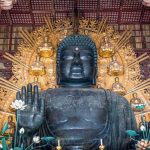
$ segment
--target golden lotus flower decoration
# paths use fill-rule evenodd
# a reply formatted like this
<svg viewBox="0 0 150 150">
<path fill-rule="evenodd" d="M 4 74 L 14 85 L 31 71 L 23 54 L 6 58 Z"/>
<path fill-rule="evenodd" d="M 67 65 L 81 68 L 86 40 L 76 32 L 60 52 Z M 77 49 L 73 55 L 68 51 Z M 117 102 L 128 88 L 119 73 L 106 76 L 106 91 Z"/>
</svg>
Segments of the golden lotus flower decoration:
<svg viewBox="0 0 150 150">
<path fill-rule="evenodd" d="M 53 56 L 54 52 L 54 48 L 52 47 L 51 43 L 48 42 L 48 37 L 46 37 L 45 36 L 44 41 L 39 48 L 38 51 L 39 56 L 42 57 L 48 58 Z"/>
<path fill-rule="evenodd" d="M 130 104 L 133 111 L 138 112 L 140 112 L 144 110 L 145 109 L 145 105 L 141 99 L 137 97 L 137 93 L 133 93 L 132 96 L 133 96 L 131 100 L 130 99 Z"/>
<path fill-rule="evenodd" d="M 35 76 L 41 76 L 46 74 L 46 71 L 44 66 L 42 62 L 40 62 L 39 56 L 38 58 L 37 56 L 36 61 L 34 61 L 29 69 L 29 74 Z"/>
<path fill-rule="evenodd" d="M 116 76 L 123 75 L 124 71 L 124 69 L 123 65 L 119 64 L 119 63 L 114 56 L 113 58 L 112 56 L 112 61 L 110 63 L 107 68 L 107 73 L 112 76 Z"/>
<path fill-rule="evenodd" d="M 115 83 L 112 84 L 112 91 L 113 91 L 119 94 L 119 95 L 123 95 L 122 96 L 126 94 L 125 88 L 123 86 L 119 81 L 119 79 L 117 76 L 115 79 Z"/>
<path fill-rule="evenodd" d="M 114 47 L 108 38 L 108 37 L 105 36 L 103 40 L 102 39 L 102 43 L 100 47 L 99 52 L 100 57 L 107 58 L 109 58 L 113 56 L 114 52 Z"/>
</svg>

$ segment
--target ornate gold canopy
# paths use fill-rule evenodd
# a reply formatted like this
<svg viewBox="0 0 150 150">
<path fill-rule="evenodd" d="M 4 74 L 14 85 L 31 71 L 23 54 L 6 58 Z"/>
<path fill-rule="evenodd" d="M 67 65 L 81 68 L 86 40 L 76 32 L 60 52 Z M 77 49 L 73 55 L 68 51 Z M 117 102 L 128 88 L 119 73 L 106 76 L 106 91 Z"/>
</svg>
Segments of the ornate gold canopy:
<svg viewBox="0 0 150 150">
<path fill-rule="evenodd" d="M 0 95 L 1 99 L 0 106 L 0 118 L 1 126 L 6 120 L 8 115 L 15 113 L 10 109 L 10 105 L 15 98 L 16 91 L 20 90 L 22 86 L 26 86 L 28 83 L 39 84 L 41 90 L 45 90 L 49 88 L 57 88 L 56 79 L 56 53 L 57 47 L 62 40 L 67 36 L 73 33 L 73 25 L 72 21 L 68 19 L 64 20 L 59 20 L 52 22 L 49 18 L 45 17 L 46 26 L 41 27 L 36 29 L 30 33 L 26 30 L 21 30 L 22 42 L 18 46 L 18 50 L 14 57 L 8 53 L 5 53 L 4 57 L 11 61 L 12 61 L 13 65 L 12 69 L 13 75 L 9 81 L 0 78 Z M 136 112 L 137 121 L 139 121 L 139 116 L 143 113 L 149 114 L 149 103 L 148 99 L 150 98 L 148 94 L 144 93 L 144 89 L 148 89 L 150 87 L 149 82 L 150 80 L 143 81 L 141 80 L 140 67 L 139 62 L 140 62 L 148 58 L 146 54 L 141 55 L 138 59 L 136 56 L 129 41 L 131 34 L 131 30 L 127 30 L 122 33 L 119 33 L 110 26 L 106 24 L 106 19 L 102 19 L 102 21 L 98 22 L 94 20 L 80 20 L 79 25 L 79 33 L 85 35 L 89 35 L 96 44 L 98 56 L 98 70 L 97 83 L 95 88 L 103 88 L 118 91 L 120 87 L 123 92 L 119 93 L 124 95 L 128 100 L 132 99 L 132 95 L 135 91 L 138 96 L 144 103 L 145 107 L 144 111 L 140 112 Z M 42 74 L 38 74 L 42 70 L 45 72 Z M 112 62 L 112 57 L 115 58 L 115 62 Z M 40 55 L 40 59 L 38 58 Z M 115 80 L 117 83 L 116 85 Z"/>
</svg>

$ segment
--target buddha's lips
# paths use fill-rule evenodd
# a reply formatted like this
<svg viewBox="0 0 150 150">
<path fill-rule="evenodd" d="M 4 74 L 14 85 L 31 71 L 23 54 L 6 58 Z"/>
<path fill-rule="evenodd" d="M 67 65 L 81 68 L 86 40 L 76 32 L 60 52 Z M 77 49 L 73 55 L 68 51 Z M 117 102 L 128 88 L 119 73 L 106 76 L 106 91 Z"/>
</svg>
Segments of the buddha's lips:
<svg viewBox="0 0 150 150">
<path fill-rule="evenodd" d="M 84 74 L 82 68 L 78 68 L 80 67 L 71 69 L 69 76 L 73 78 L 83 78 L 84 76 Z"/>
<path fill-rule="evenodd" d="M 70 72 L 71 73 L 82 73 L 83 71 L 84 70 L 80 67 L 74 67 L 76 68 L 72 68 Z"/>
</svg>

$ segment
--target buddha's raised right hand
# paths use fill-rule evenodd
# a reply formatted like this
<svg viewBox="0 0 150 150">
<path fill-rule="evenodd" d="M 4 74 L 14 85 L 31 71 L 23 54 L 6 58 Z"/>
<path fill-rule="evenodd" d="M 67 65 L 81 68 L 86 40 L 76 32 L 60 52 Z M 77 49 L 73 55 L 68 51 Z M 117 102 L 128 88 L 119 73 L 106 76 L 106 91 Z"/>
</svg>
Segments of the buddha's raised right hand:
<svg viewBox="0 0 150 150">
<path fill-rule="evenodd" d="M 21 99 L 26 103 L 24 104 L 28 106 L 23 110 L 17 110 L 17 117 L 19 126 L 25 128 L 25 131 L 28 132 L 33 132 L 39 128 L 43 122 L 44 118 L 44 98 L 39 98 L 38 86 L 35 85 L 34 87 L 34 91 L 32 93 L 32 86 L 31 84 L 27 84 L 27 90 L 26 87 L 22 87 L 22 89 L 21 93 L 19 92 L 17 92 L 16 97 L 16 99 Z"/>
</svg>

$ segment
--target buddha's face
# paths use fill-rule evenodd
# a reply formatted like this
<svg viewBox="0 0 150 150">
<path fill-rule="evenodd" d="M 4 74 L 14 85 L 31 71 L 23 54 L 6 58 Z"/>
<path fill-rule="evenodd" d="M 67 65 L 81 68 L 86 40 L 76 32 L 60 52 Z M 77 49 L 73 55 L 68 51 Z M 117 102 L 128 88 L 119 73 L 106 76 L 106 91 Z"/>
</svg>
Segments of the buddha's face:
<svg viewBox="0 0 150 150">
<path fill-rule="evenodd" d="M 63 50 L 62 51 L 60 57 L 59 73 L 60 85 L 64 85 L 79 86 L 83 86 L 92 85 L 95 79 L 96 69 L 94 66 L 94 55 L 92 50 L 88 48 L 74 47 L 70 47 L 70 48 Z"/>
</svg>

